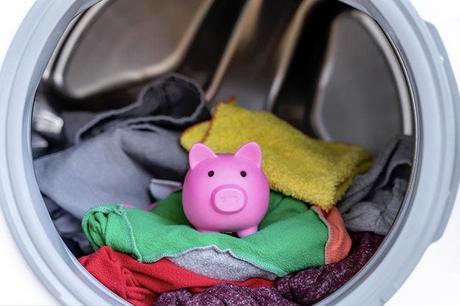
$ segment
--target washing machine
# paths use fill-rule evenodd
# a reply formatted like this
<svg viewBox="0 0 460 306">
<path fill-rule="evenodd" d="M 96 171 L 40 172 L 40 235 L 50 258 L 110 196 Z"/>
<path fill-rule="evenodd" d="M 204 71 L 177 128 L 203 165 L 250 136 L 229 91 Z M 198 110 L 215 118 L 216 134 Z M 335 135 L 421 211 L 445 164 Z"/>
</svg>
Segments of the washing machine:
<svg viewBox="0 0 460 306">
<path fill-rule="evenodd" d="M 335 140 L 359 144 L 374 152 L 378 152 L 391 134 L 400 133 L 412 136 L 415 142 L 409 185 L 402 205 L 390 231 L 375 254 L 353 278 L 318 304 L 363 305 L 456 305 L 460 296 L 460 198 L 456 202 L 460 171 L 460 99 L 455 76 L 460 80 L 460 47 L 458 39 L 460 5 L 457 1 L 401 0 L 298 0 L 294 1 L 258 0 L 234 1 L 220 0 L 166 1 L 23 0 L 0 3 L 0 183 L 0 229 L 1 305 L 122 305 L 127 303 L 105 288 L 82 267 L 56 230 L 40 192 L 34 173 L 33 160 L 50 144 L 34 132 L 41 128 L 51 134 L 63 124 L 52 112 L 42 111 L 48 123 L 37 127 L 34 120 L 39 96 L 44 92 L 57 96 L 68 109 L 83 101 L 96 109 L 101 95 L 118 105 L 138 91 L 139 83 L 170 71 L 176 71 L 191 76 L 202 85 L 211 104 L 237 92 L 244 106 L 255 109 L 269 109 L 305 132 L 327 140 Z M 125 40 L 132 44 L 141 41 L 144 52 L 131 54 Z M 345 110 L 336 107 L 339 100 L 352 103 Z M 146 32 L 156 39 L 152 43 L 142 37 Z M 114 66 L 114 58 L 124 60 Z M 126 29 L 126 21 L 134 27 Z"/>
</svg>

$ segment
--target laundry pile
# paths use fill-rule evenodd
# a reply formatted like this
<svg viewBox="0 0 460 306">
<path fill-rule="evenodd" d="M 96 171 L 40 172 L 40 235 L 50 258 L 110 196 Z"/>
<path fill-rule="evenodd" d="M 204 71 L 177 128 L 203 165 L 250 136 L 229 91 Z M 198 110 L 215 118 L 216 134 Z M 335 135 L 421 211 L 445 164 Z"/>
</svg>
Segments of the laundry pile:
<svg viewBox="0 0 460 306">
<path fill-rule="evenodd" d="M 233 305 L 243 300 L 252 305 L 307 305 L 319 301 L 339 288 L 362 268 L 374 253 L 396 217 L 407 187 L 413 147 L 412 138 L 404 136 L 398 137 L 374 159 L 367 150 L 353 145 L 327 142 L 311 138 L 269 112 L 244 110 L 233 100 L 217 105 L 211 114 L 206 107 L 203 92 L 193 81 L 176 74 L 171 74 L 146 85 L 135 102 L 123 108 L 99 113 L 71 112 L 63 114 L 68 148 L 37 158 L 34 163 L 38 183 L 57 230 L 85 268 L 107 288 L 134 305 Z M 189 223 L 182 209 L 181 183 L 188 168 L 187 152 L 194 143 L 204 143 L 217 153 L 234 153 L 243 143 L 257 141 L 263 152 L 263 169 L 268 179 L 271 191 L 268 211 L 255 234 L 240 238 L 228 233 L 199 233 Z"/>
<path fill-rule="evenodd" d="M 92 250 L 82 233 L 80 224 L 83 216 L 89 209 L 104 203 L 122 202 L 139 208 L 146 208 L 154 199 L 150 195 L 148 186 L 152 183 L 160 187 L 168 186 L 168 182 L 182 180 L 188 168 L 187 157 L 179 143 L 179 138 L 182 130 L 193 124 L 210 118 L 210 112 L 206 109 L 202 91 L 193 81 L 178 75 L 172 75 L 147 84 L 135 102 L 123 108 L 99 113 L 75 112 L 62 114 L 65 119 L 64 134 L 70 146 L 65 150 L 50 154 L 35 160 L 34 165 L 37 181 L 59 232 L 64 237 L 73 241 L 86 253 Z"/>
</svg>

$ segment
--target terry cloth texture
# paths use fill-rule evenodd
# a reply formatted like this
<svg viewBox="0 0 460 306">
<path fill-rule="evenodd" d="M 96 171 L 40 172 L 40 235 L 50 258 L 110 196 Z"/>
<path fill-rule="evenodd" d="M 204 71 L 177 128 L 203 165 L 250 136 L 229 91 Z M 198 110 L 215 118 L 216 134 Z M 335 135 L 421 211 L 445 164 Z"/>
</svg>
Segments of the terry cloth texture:
<svg viewBox="0 0 460 306">
<path fill-rule="evenodd" d="M 103 247 L 94 253 L 85 257 L 79 259 L 80 263 L 97 279 L 104 285 L 122 298 L 135 305 L 149 306 L 152 305 L 159 294 L 181 288 L 186 288 L 192 292 L 200 292 L 207 288 L 224 282 L 251 288 L 268 287 L 273 287 L 272 281 L 258 278 L 254 278 L 239 282 L 226 281 L 214 279 L 194 273 L 178 266 L 166 259 L 162 259 L 154 263 L 148 264 L 140 263 L 130 256 L 115 251 L 108 247 Z"/>
<path fill-rule="evenodd" d="M 194 295 L 184 289 L 179 290 L 167 293 L 163 293 L 155 304 L 155 306 L 229 306 L 227 305 L 236 306 L 295 306 L 296 304 L 285 299 L 275 290 L 272 288 L 262 288 L 252 289 L 229 284 L 222 284 L 210 288 L 203 292 Z"/>
<path fill-rule="evenodd" d="M 107 205 L 91 209 L 84 217 L 82 223 L 82 228 L 94 249 L 105 245 L 110 246 L 116 250 L 134 255 L 141 262 L 153 262 L 165 257 L 176 257 L 194 249 L 214 247 L 221 251 L 226 251 L 234 257 L 248 262 L 262 269 L 281 276 L 309 267 L 318 266 L 325 264 L 325 248 L 328 241 L 328 227 L 313 209 L 301 202 L 272 191 L 270 198 L 269 210 L 259 226 L 259 231 L 252 235 L 242 238 L 220 233 L 201 233 L 192 228 L 188 222 L 182 210 L 182 193 L 175 193 L 166 199 L 159 202 L 151 212 L 132 208 L 125 208 L 120 205 Z"/>
<path fill-rule="evenodd" d="M 244 143 L 254 141 L 261 146 L 264 158 L 263 163 L 263 169 L 268 178 L 271 189 L 319 207 L 326 211 L 330 210 L 343 195 L 356 175 L 367 170 L 371 164 L 371 154 L 363 148 L 345 144 L 331 143 L 310 138 L 284 121 L 269 112 L 251 111 L 240 107 L 233 103 L 223 103 L 217 106 L 210 122 L 201 123 L 186 130 L 181 137 L 181 143 L 188 151 L 193 144 L 201 142 L 209 146 L 214 152 L 223 153 L 233 153 Z"/>
<path fill-rule="evenodd" d="M 383 235 L 387 234 L 396 217 L 404 199 L 405 194 L 407 187 L 411 169 L 414 150 L 414 142 L 412 138 L 408 136 L 400 136 L 389 144 L 377 157 L 374 164 L 370 170 L 366 173 L 357 177 L 341 203 L 338 206 L 342 214 L 343 219 L 347 228 L 351 231 L 369 231 Z"/>
<path fill-rule="evenodd" d="M 310 305 L 317 302 L 331 294 L 351 279 L 368 261 L 373 255 L 379 246 L 384 237 L 371 233 L 364 233 L 362 234 L 352 234 L 353 242 L 353 246 L 349 256 L 337 263 L 332 264 L 306 270 L 278 279 L 275 283 L 277 289 L 282 296 L 287 299 L 301 305 Z"/>
<path fill-rule="evenodd" d="M 187 169 L 187 156 L 178 143 L 180 131 L 190 125 L 209 118 L 202 91 L 193 81 L 177 75 L 170 75 L 148 84 L 140 94 L 136 102 L 124 108 L 108 111 L 94 116 L 78 116 L 76 117 L 93 118 L 75 133 L 74 138 L 75 145 L 65 150 L 35 160 L 34 164 L 36 177 L 42 193 L 63 209 L 64 213 L 69 212 L 76 218 L 81 218 L 88 209 L 102 203 L 118 201 L 138 207 L 143 207 L 152 201 L 148 191 L 151 177 L 168 180 L 181 180 Z"/>
<path fill-rule="evenodd" d="M 176 257 L 168 257 L 169 260 L 177 265 L 196 273 L 217 279 L 224 280 L 241 281 L 255 277 L 274 280 L 277 275 L 259 268 L 248 262 L 236 258 L 228 251 L 220 251 L 213 247 L 206 248 L 193 249 Z"/>
</svg>

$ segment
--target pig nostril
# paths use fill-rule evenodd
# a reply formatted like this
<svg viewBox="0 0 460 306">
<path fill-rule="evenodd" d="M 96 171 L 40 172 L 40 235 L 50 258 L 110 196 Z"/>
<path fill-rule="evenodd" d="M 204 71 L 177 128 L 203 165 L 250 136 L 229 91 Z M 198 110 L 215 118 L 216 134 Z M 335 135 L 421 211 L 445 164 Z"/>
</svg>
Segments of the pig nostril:
<svg viewBox="0 0 460 306">
<path fill-rule="evenodd" d="M 208 176 L 211 177 L 215 176 L 214 175 L 214 170 L 213 172 L 212 170 L 208 172 Z"/>
<path fill-rule="evenodd" d="M 246 177 L 247 175 L 248 174 L 244 171 L 241 171 L 240 174 L 242 177 Z"/>
</svg>

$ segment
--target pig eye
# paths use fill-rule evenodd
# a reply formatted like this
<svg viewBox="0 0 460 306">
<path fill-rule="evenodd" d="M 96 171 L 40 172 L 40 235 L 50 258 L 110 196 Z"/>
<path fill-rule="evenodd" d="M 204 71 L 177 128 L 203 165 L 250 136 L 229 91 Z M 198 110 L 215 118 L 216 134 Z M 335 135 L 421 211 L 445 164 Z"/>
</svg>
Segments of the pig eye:
<svg viewBox="0 0 460 306">
<path fill-rule="evenodd" d="M 241 171 L 240 174 L 242 177 L 246 177 L 247 175 L 248 174 L 244 171 Z"/>
<path fill-rule="evenodd" d="M 212 170 L 208 172 L 208 176 L 211 177 L 215 176 L 214 175 L 214 170 L 213 172 Z"/>
</svg>

